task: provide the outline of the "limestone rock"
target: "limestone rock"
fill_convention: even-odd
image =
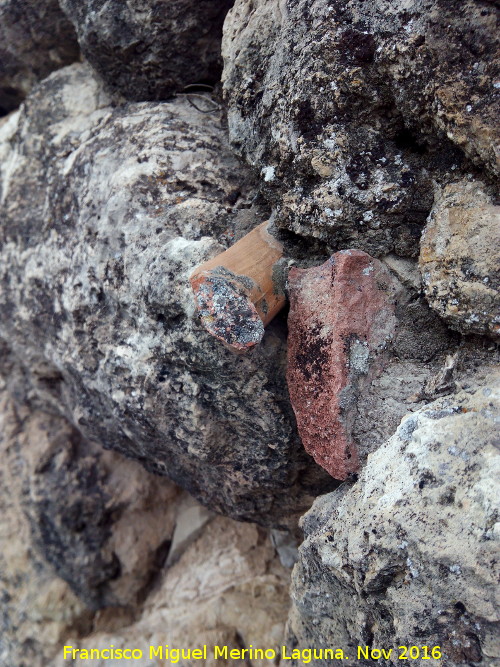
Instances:
[[[213,519],[215,515],[209,510],[198,503],[190,496],[186,496],[177,509],[175,527],[166,562],[167,566],[174,564],[190,544],[196,540],[199,536],[208,522]]]
[[[487,334],[496,338],[500,337],[500,268],[498,260],[500,253],[500,206],[495,206],[486,186],[479,181],[459,181],[444,188],[438,198],[422,237],[419,263],[427,298],[431,306],[454,328],[465,333]]]
[[[87,637],[67,636],[66,643],[78,649],[107,648],[111,645],[117,648],[135,647],[143,652],[142,665],[155,665],[158,659],[149,659],[149,647],[196,648],[207,644],[210,648],[216,645],[239,649],[251,645],[278,649],[282,640],[289,604],[288,588],[290,576],[288,571],[280,565],[266,532],[254,525],[236,523],[226,518],[218,517],[205,526],[203,533],[186,551],[179,561],[167,571],[156,591],[148,599],[139,620],[120,629],[106,628],[106,620],[102,618],[96,631]],[[180,664],[213,667],[220,665],[248,665],[248,660],[215,659],[210,649],[206,660],[182,660]],[[267,667],[269,660],[251,661],[257,667]],[[63,667],[62,650],[53,667]],[[93,664],[99,667],[105,667],[107,660],[95,660]],[[87,664],[86,660],[77,658],[73,664],[78,666]]]
[[[50,72],[77,60],[79,51],[76,35],[73,27],[60,8],[57,0],[0,0],[0,117],[16,108],[27,95],[35,83],[47,76]]]
[[[341,647],[350,659],[338,663],[348,665],[357,659],[357,646],[395,649],[386,664],[399,665],[397,646],[441,646],[443,658],[439,664],[454,666],[476,663],[492,666],[500,661],[498,578],[498,552],[500,544],[498,478],[500,471],[498,432],[500,376],[487,365],[468,377],[458,392],[434,402],[405,418],[392,438],[371,455],[357,482],[318,499],[302,521],[306,539],[300,549],[300,560],[293,573],[292,595],[295,606],[290,618],[289,644],[301,647]],[[318,667],[331,663],[319,660]],[[373,664],[360,660],[355,664]]]
[[[401,287],[382,263],[363,252],[355,250],[345,250],[337,253],[321,266],[302,270],[293,268],[289,274],[290,311],[289,318],[289,345],[287,378],[291,401],[297,418],[299,432],[305,448],[335,479],[344,480],[359,467],[359,452],[351,435],[352,425],[357,416],[356,394],[362,391],[362,384],[369,386],[374,378],[383,368],[382,355],[394,337],[397,321],[395,315],[396,295]]]
[[[205,643],[240,648],[242,643],[279,647],[289,607],[289,571],[282,567],[266,531],[254,525],[237,523],[221,516],[197,526],[197,535],[176,544],[176,564],[164,562],[174,525],[186,534],[187,508],[191,516],[197,505],[167,480],[149,475],[140,465],[86,442],[62,417],[17,405],[2,389],[0,407],[0,664],[10,667],[63,665],[63,645],[83,648],[138,647],[148,656],[149,645],[191,647]],[[114,552],[118,567],[111,574],[105,562]],[[65,546],[60,558],[54,559],[58,543]],[[213,659],[205,665],[222,664]]]
[[[303,236],[320,239],[332,250],[355,247],[377,256],[393,252],[404,257],[417,255],[419,234],[433,203],[432,179],[447,183],[469,167],[469,159],[493,176],[499,172],[495,147],[498,143],[495,65],[498,42],[495,3],[467,0],[458,5],[447,0],[409,0],[405,3],[319,0],[313,3],[306,0],[236,0],[225,21],[223,44],[224,68],[223,77],[232,145],[261,176],[263,190],[275,209],[277,225]]]
[[[236,357],[206,333],[197,319],[188,277],[196,265],[221,251],[261,210],[251,206],[251,180],[227,150],[219,118],[199,112],[182,99],[170,104],[146,103],[112,107],[88,65],[75,65],[50,75],[27,101],[23,110],[0,128],[0,211],[0,337],[9,345],[2,364],[12,392],[22,400],[23,394],[62,413],[88,438],[140,461],[148,470],[170,477],[213,510],[282,527],[331,484],[303,450],[296,431],[285,383],[286,332],[278,317],[268,329],[261,345],[244,358]],[[26,371],[20,386],[15,388],[10,363],[20,364]]]
[[[138,464],[85,440],[65,419],[53,414],[30,410],[27,406],[17,407],[4,399],[2,415],[2,447],[3,473],[9,482],[5,492],[16,498],[28,521],[31,535],[27,542],[35,545],[39,560],[45,559],[55,571],[91,609],[112,605],[134,607],[146,592],[152,576],[166,557],[174,529],[174,505],[180,490],[166,479],[152,476]]]
[[[41,556],[33,551],[30,528],[21,504],[21,480],[19,474],[23,469],[25,461],[13,449],[19,429],[19,422],[9,399],[3,390],[0,401],[0,628],[0,664],[16,666],[26,664],[41,667],[49,663],[67,632],[90,632],[92,613],[71,589],[68,584],[54,574]],[[44,661],[37,662],[41,649],[39,641],[42,636],[44,643]]]
[[[219,80],[221,69],[220,45],[223,19],[234,0],[129,0],[125,3],[120,0],[108,0],[104,3],[93,0],[60,0],[61,7],[75,26],[82,52],[94,68],[103,78],[110,90],[132,100],[140,101],[166,99],[190,84],[214,83]]]

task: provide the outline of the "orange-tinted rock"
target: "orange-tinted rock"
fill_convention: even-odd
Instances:
[[[358,250],[344,250],[336,253],[323,265],[307,269],[291,269],[289,276],[290,311],[289,318],[289,356],[287,377],[290,396],[297,419],[298,427],[305,449],[336,479],[344,479],[359,468],[359,457],[355,441],[350,436],[351,427],[356,415],[357,396],[362,389],[383,367],[386,346],[393,336],[395,328],[394,300],[398,285],[381,262]]]

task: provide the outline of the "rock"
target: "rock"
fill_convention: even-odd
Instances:
[[[138,647],[148,656],[150,645],[193,647],[204,643],[241,648],[241,642],[279,647],[289,607],[289,572],[281,566],[266,531],[254,525],[238,523],[218,516],[198,527],[197,535],[176,545],[176,563],[163,564],[175,522],[177,531],[196,510],[202,516],[204,510],[167,480],[147,474],[140,465],[87,443],[62,417],[15,404],[2,388],[0,402],[0,630],[0,663],[9,667],[63,665],[63,647],[69,645],[82,648]],[[114,553],[119,564],[117,579],[106,579],[105,556]],[[64,558],[53,560],[55,540],[65,543]],[[150,559],[155,544],[162,543],[157,554],[164,558]],[[41,545],[39,537],[42,533],[52,538]],[[96,512],[83,526],[91,506]],[[213,660],[204,664],[232,664]],[[96,611],[96,600],[106,604]],[[80,502],[81,513],[75,511],[75,503]],[[59,471],[58,482],[58,488],[52,483]],[[87,472],[93,464],[93,480]],[[67,578],[71,586],[57,575]]]
[[[171,544],[169,549],[167,561],[167,566],[174,564],[191,543],[197,539],[205,527],[207,523],[213,519],[215,515],[206,508],[202,506],[191,497],[187,495],[177,509],[176,522]]]
[[[79,50],[74,29],[61,10],[57,0],[0,0],[0,117],[18,107],[34,85],[54,70],[78,60]]]
[[[66,633],[72,632],[85,634],[91,630],[92,613],[64,581],[56,576],[40,554],[33,550],[30,528],[21,504],[22,492],[22,477],[26,461],[15,450],[20,424],[9,398],[3,390],[0,396],[0,625],[0,664],[16,667],[25,664],[42,667],[50,663]],[[41,651],[40,640],[43,636],[44,661],[38,662]]]
[[[404,286],[410,289],[420,292],[421,288],[421,278],[417,262],[411,259],[399,257],[394,254],[389,254],[380,259],[382,260]]]
[[[294,534],[287,531],[282,531],[274,529],[270,531],[270,537],[273,545],[275,548],[281,563],[285,567],[292,568],[298,559],[298,542]]]
[[[156,592],[149,597],[140,618],[134,623],[118,629],[106,628],[106,621],[102,617],[96,631],[84,638],[68,635],[65,643],[81,650],[96,648],[135,648],[143,652],[142,664],[155,664],[159,657],[150,660],[150,646],[163,648],[163,658],[167,664],[165,649],[194,649],[207,644],[207,660],[181,660],[179,664],[198,664],[207,667],[222,665],[247,665],[249,660],[214,659],[212,647],[217,645],[240,650],[251,645],[278,650],[282,640],[289,604],[289,572],[281,566],[265,532],[254,525],[240,524],[223,517],[218,517],[205,526],[203,533],[186,551],[179,561],[166,572]],[[252,666],[265,667],[269,664],[268,660],[252,660]],[[65,666],[61,650],[57,660],[52,663],[56,667]],[[93,665],[103,667],[110,662],[105,659],[95,659]],[[88,664],[86,659],[77,657],[73,662],[76,666]]]
[[[220,52],[222,25],[226,13],[234,0],[170,0],[166,2],[151,0],[130,0],[124,3],[119,0],[108,0],[104,3],[93,0],[60,0],[61,7],[74,25],[83,54],[105,81],[109,90],[130,100],[140,101],[165,99],[193,84],[215,84],[219,79],[222,66]]]
[[[411,258],[418,254],[418,239],[433,202],[432,180],[446,183],[471,170],[470,160],[493,177],[499,170],[494,146],[498,143],[498,131],[494,64],[498,47],[495,4],[467,0],[458,6],[445,0],[409,0],[396,6],[386,0],[341,2],[297,0],[237,0],[226,18],[223,37],[224,87],[232,146],[261,175],[263,191],[275,210],[277,225],[309,239],[319,239],[331,250],[356,247],[377,257],[391,252]]]
[[[304,447],[335,479],[343,480],[358,470],[360,456],[351,435],[352,425],[357,416],[357,395],[364,385],[368,386],[383,367],[382,354],[394,336],[396,325],[395,309],[396,295],[401,288],[382,263],[363,252],[355,250],[345,250],[337,253],[321,266],[303,270],[294,268],[289,272],[289,294],[290,298],[288,367],[287,378],[291,401],[297,418],[298,427]]]
[[[261,207],[251,207],[252,181],[226,148],[223,128],[216,116],[200,113],[183,99],[170,104],[146,103],[112,107],[88,65],[75,65],[50,75],[27,101],[23,110],[0,129],[0,242],[0,335],[9,349],[1,363],[11,391],[21,400],[25,396],[64,415],[87,438],[140,461],[149,471],[168,476],[213,510],[283,528],[320,493],[332,487],[326,476],[304,452],[298,439],[285,383],[286,334],[283,320],[275,318],[259,347],[239,359],[205,332],[198,321],[188,278],[194,267],[215,254],[247,228],[249,213],[263,220]],[[23,366],[24,376],[12,374],[12,363]]]
[[[486,334],[497,339],[500,335],[500,269],[498,265],[498,258],[500,251],[500,206],[495,206],[485,184],[479,181],[460,181],[447,186],[440,192],[422,237],[419,263],[427,298],[433,309],[455,329],[464,333]]]
[[[498,477],[500,470],[498,435],[500,376],[492,365],[477,368],[454,394],[438,400],[404,418],[395,434],[370,457],[356,484],[346,485],[317,500],[302,522],[306,538],[299,551],[301,557],[293,572],[292,595],[294,605],[290,620],[289,645],[301,647],[342,647],[349,659],[338,663],[348,665],[358,658],[359,664],[373,664],[358,657],[357,646],[394,649],[386,664],[399,665],[397,646],[440,646],[444,665],[476,664],[497,665],[500,658],[498,586],[499,512]],[[319,667],[331,663],[318,660]]]
[[[10,480],[6,491],[17,499],[29,523],[32,542],[39,554],[38,560],[45,559],[91,610],[110,605],[134,607],[142,599],[156,570],[161,566],[168,552],[174,528],[174,502],[181,491],[167,480],[150,475],[138,463],[128,460],[113,452],[105,452],[95,444],[87,441],[62,417],[38,411],[31,412],[27,406],[17,407],[4,399],[2,418],[4,423],[2,445],[3,473]]]

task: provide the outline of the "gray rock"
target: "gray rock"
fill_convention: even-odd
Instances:
[[[86,437],[138,460],[149,470],[170,477],[215,511],[280,527],[288,524],[293,514],[306,509],[314,496],[332,487],[329,479],[303,451],[297,435],[285,383],[286,334],[283,320],[270,325],[261,345],[244,357],[234,356],[204,331],[196,316],[188,278],[195,265],[223,249],[253,217],[261,221],[262,210],[249,207],[254,193],[248,176],[227,150],[220,118],[200,113],[182,99],[171,104],[145,103],[112,108],[88,66],[77,65],[52,74],[27,101],[22,113],[3,125],[0,143],[0,240],[0,336],[5,342],[3,367],[11,392],[63,413]],[[24,366],[25,376],[11,373],[11,364]]]
[[[447,182],[469,166],[469,159],[493,176],[499,171],[494,147],[497,134],[494,63],[498,40],[495,3],[468,0],[457,5],[446,0],[412,0],[398,4],[386,0],[341,2],[297,0],[238,0],[226,18],[223,43],[224,68],[223,79],[232,145],[261,176],[263,190],[275,209],[278,226],[309,238],[321,239],[332,250],[355,247],[377,257],[392,251],[401,256],[417,256],[419,235],[433,202],[432,179]]]
[[[400,665],[398,646],[440,646],[445,666],[474,664],[497,665],[500,661],[498,579],[498,555],[500,538],[498,480],[499,472],[498,435],[500,375],[489,367],[481,367],[455,394],[438,400],[405,418],[392,438],[370,456],[359,480],[317,500],[302,522],[306,538],[299,550],[300,560],[293,573],[292,594],[294,606],[290,619],[289,645],[301,647],[339,647],[350,658],[338,664],[375,664],[358,656],[357,647],[394,649],[384,664]],[[332,664],[319,659],[317,665]]]
[[[78,60],[79,50],[75,32],[72,25],[61,10],[57,0],[0,0],[0,116],[16,108],[28,94],[34,84],[54,70]]]
[[[125,2],[118,0],[60,0],[61,6],[75,26],[83,54],[102,77],[111,91],[131,100],[141,101],[166,99],[190,84],[213,84],[219,80],[222,67],[220,52],[223,19],[234,0],[129,0]]]
[[[180,505],[177,511],[175,527],[166,563],[168,567],[176,562],[190,545],[199,537],[208,522],[212,520],[215,516],[213,512],[197,503],[192,497],[187,496]]]
[[[419,264],[427,299],[434,310],[454,328],[465,333],[485,334],[497,339],[500,337],[500,268],[498,259],[500,255],[500,209],[486,184],[477,180],[456,182],[445,187],[439,194],[422,237]]]

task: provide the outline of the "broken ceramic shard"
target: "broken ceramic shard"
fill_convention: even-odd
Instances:
[[[286,299],[282,285],[276,276],[280,273],[277,269],[283,253],[282,244],[268,232],[268,222],[264,222],[255,228],[230,248],[197,268],[190,279],[201,321],[204,326],[212,335],[235,352],[246,352],[260,342],[264,334],[264,328],[284,306]]]
[[[360,392],[380,371],[383,366],[386,346],[393,336],[395,329],[394,298],[399,286],[382,263],[359,250],[344,250],[336,253],[323,265],[307,269],[291,268],[289,275],[289,293],[290,301],[287,380],[291,400],[297,419],[298,430],[305,448],[321,466],[337,479],[342,480],[359,469],[359,455],[357,445],[350,432],[356,415],[357,398]]]

